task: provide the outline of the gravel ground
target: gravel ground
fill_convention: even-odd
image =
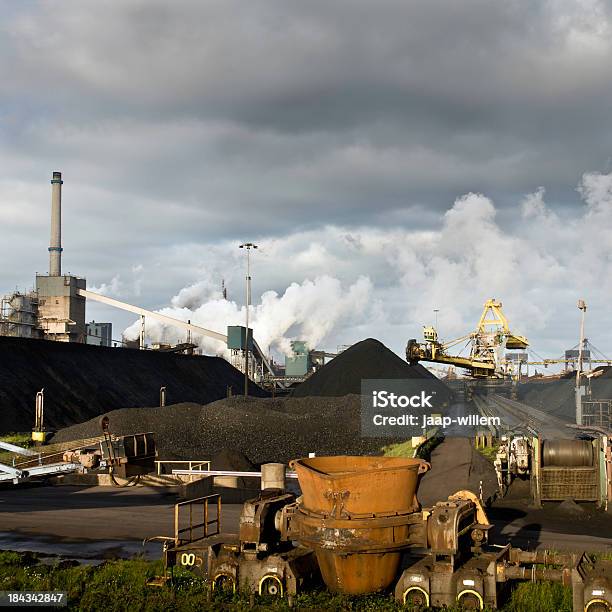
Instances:
[[[240,451],[253,465],[268,462],[285,462],[314,452],[321,455],[342,454],[378,454],[383,446],[392,443],[393,439],[360,438],[360,396],[350,395],[344,397],[280,398],[246,398],[238,396],[203,405],[185,403],[161,408],[136,408],[115,410],[108,413],[111,431],[119,435],[147,431],[155,432],[160,459],[206,459],[226,449]],[[97,435],[99,418],[66,428],[57,433],[52,442],[75,440]]]

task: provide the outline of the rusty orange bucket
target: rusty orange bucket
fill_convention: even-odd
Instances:
[[[363,594],[387,588],[396,576],[401,558],[401,550],[409,545],[410,525],[415,524],[415,514],[419,509],[417,490],[419,476],[430,468],[428,463],[419,459],[359,456],[334,456],[294,460],[289,464],[297,473],[302,492],[297,519],[301,524],[302,542],[315,550],[322,576],[330,591],[352,594]]]
[[[416,511],[419,507],[416,495],[419,475],[427,471],[430,467],[429,463],[420,459],[392,457],[358,456],[326,456],[294,460],[289,464],[297,473],[303,496],[303,507],[308,511],[329,516],[346,516],[357,515],[402,514]]]

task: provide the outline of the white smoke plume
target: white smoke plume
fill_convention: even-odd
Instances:
[[[439,332],[446,341],[473,330],[486,298],[501,299],[513,330],[530,338],[534,350],[548,357],[557,357],[577,342],[579,319],[576,301],[581,298],[588,300],[587,335],[596,346],[612,355],[612,332],[608,331],[608,306],[612,285],[612,174],[586,173],[576,190],[584,205],[578,213],[548,203],[542,186],[519,200],[514,208],[497,209],[493,201],[482,194],[469,193],[457,199],[435,228],[424,230],[397,224],[390,228],[328,226],[279,238],[257,237],[260,248],[252,259],[257,287],[277,287],[277,291],[264,291],[251,309],[255,336],[262,348],[288,354],[290,339],[305,339],[311,347],[330,349],[371,336],[377,338],[401,355],[407,338],[421,337],[422,325],[434,323],[433,309],[438,309]],[[195,268],[192,277],[202,279],[182,289],[162,312],[224,333],[227,325],[244,323],[244,263],[234,242],[191,248],[190,257],[206,262],[207,273]],[[153,341],[177,341],[185,338],[183,333],[147,320],[147,336]],[[219,288],[221,271],[230,268],[234,271],[225,277],[234,301],[223,300]],[[168,264],[178,269],[186,259],[183,250]],[[202,341],[208,352],[220,352],[219,342]],[[137,322],[127,330],[128,335],[137,338],[139,327]],[[154,268],[142,270],[143,285]]]
[[[361,277],[346,289],[338,279],[324,275],[300,283],[292,283],[281,296],[273,290],[263,293],[260,302],[250,308],[250,326],[259,345],[266,353],[270,348],[287,355],[291,354],[291,339],[305,340],[309,347],[314,348],[326,339],[331,330],[341,322],[355,323],[362,319],[371,300],[372,286],[369,279]],[[171,307],[158,311],[163,314],[225,334],[227,325],[245,325],[245,307],[224,299],[220,291],[213,288],[209,282],[201,281],[181,290],[171,301]],[[184,340],[186,333],[149,318],[146,325],[146,336],[154,342],[178,342]],[[205,351],[223,355],[227,350],[218,341],[203,336],[197,340]],[[123,334],[130,340],[138,338],[141,324],[135,321]]]

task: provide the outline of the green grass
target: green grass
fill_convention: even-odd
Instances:
[[[28,448],[33,445],[30,431],[25,433],[14,433],[6,434],[0,437],[0,441]]]
[[[494,442],[493,446],[485,447],[480,447],[476,448],[477,451],[492,462],[495,460],[496,455],[499,448],[499,442]]]
[[[502,610],[510,612],[548,612],[553,610],[566,611],[572,611],[572,593],[570,588],[557,583],[546,582],[536,583],[523,582],[516,585],[511,597]]]
[[[406,440],[405,442],[388,445],[382,448],[383,455],[387,457],[406,457],[410,458],[413,457],[414,449],[411,443],[411,440]]]
[[[406,457],[410,458],[414,457],[415,447],[412,447],[411,439],[402,442],[384,446],[381,450],[384,456],[391,457]],[[437,434],[437,430],[433,430],[427,433],[430,437],[418,448],[417,456],[422,459],[429,460],[432,450],[441,442],[443,438]]]
[[[250,610],[279,612],[290,610],[287,601],[238,594],[228,595],[218,594],[208,601],[206,583],[184,570],[175,572],[174,586],[156,587],[146,585],[148,580],[162,572],[161,563],[140,560],[106,562],[98,566],[72,565],[68,563],[51,565],[40,565],[35,556],[28,553],[0,552],[0,590],[62,590],[68,593],[68,610],[124,612],[141,611],[211,611],[223,610],[241,612]],[[294,610],[311,611],[327,610],[341,612],[399,611],[407,609],[395,602],[390,595],[379,594],[357,597],[331,594],[323,590],[301,594],[294,599]],[[509,612],[571,612],[571,589],[552,583],[519,583],[502,609]]]

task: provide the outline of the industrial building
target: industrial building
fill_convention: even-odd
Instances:
[[[195,346],[191,341],[191,334],[213,338],[219,341],[232,350],[232,363],[244,371],[246,353],[249,362],[248,373],[259,381],[263,376],[264,371],[273,374],[270,364],[252,336],[252,330],[248,350],[245,342],[236,344],[234,336],[228,346],[228,337],[224,334],[113,299],[87,290],[86,279],[62,273],[62,230],[61,215],[63,182],[61,172],[53,172],[51,180],[51,226],[49,250],[49,271],[47,275],[36,275],[34,290],[27,292],[17,291],[0,299],[0,336],[6,336],[88,344],[108,347],[112,346],[112,324],[93,321],[86,325],[86,298],[92,299],[107,305],[134,313],[140,317],[141,331],[138,345],[140,349],[147,348],[145,344],[145,318],[149,317],[186,330],[189,334],[188,342],[176,347],[156,346],[158,350],[179,350],[193,353]],[[230,333],[241,335],[241,328],[229,327]]]
[[[86,335],[85,318],[85,298],[77,293],[86,288],[86,279],[62,274],[61,267],[62,248],[61,243],[61,207],[63,182],[61,172],[53,172],[51,183],[52,187],[51,210],[51,231],[49,251],[49,275],[36,275],[35,291],[22,293],[16,292],[2,298],[0,314],[0,335],[19,337],[44,339],[67,342],[85,342]]]
[[[29,338],[39,338],[41,334],[41,330],[38,323],[38,296],[35,291],[23,293],[17,291],[2,298],[0,302],[0,336],[7,336]]]
[[[326,358],[330,359],[336,356],[336,354],[318,350],[309,350],[306,341],[296,340],[290,342],[293,355],[285,357],[285,372],[286,376],[297,377],[305,377],[322,367],[325,363]]]
[[[109,322],[103,323],[93,321],[86,324],[86,343],[92,345],[110,347],[112,346],[112,323]]]

